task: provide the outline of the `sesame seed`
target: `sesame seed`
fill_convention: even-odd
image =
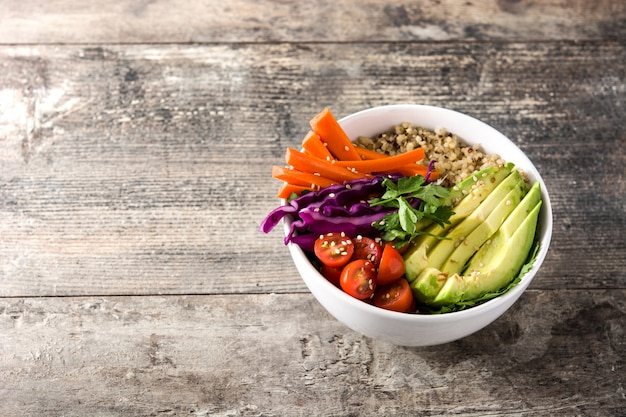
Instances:
[[[346,145],[344,148],[344,149],[346,152],[349,151],[349,146]]]

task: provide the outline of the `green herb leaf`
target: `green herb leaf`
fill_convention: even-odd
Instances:
[[[449,222],[449,218],[453,214],[452,207],[443,204],[444,199],[450,195],[448,189],[438,185],[426,182],[423,176],[401,177],[397,182],[386,177],[382,184],[386,189],[382,196],[368,201],[373,206],[379,205],[390,208],[396,208],[396,211],[385,216],[382,221],[373,225],[382,231],[382,238],[388,241],[392,240],[400,244],[407,243],[415,237],[424,233],[419,230],[418,225],[421,220],[425,219],[433,221],[441,225]]]

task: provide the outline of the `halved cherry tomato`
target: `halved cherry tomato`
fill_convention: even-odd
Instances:
[[[373,239],[359,235],[352,240],[354,244],[355,248],[353,253],[352,260],[360,259],[364,259],[368,260],[378,267],[381,259],[383,250],[381,245]]]
[[[337,286],[341,285],[340,284],[340,279],[343,267],[333,267],[322,264],[320,270],[322,274],[328,281]]]
[[[385,309],[401,312],[408,312],[414,304],[413,294],[408,282],[405,278],[400,278],[390,284],[379,286],[376,291],[373,301],[375,306]]]
[[[371,262],[367,260],[360,259],[352,261],[346,265],[343,269],[340,280],[340,285],[343,291],[356,298],[361,300],[370,298],[373,295],[376,288],[376,268]]]
[[[392,246],[393,245],[386,244],[383,249],[380,265],[379,264],[377,277],[379,285],[385,285],[391,283],[404,275],[405,271],[405,266],[403,258],[399,251]]]
[[[333,267],[339,267],[348,263],[353,255],[354,249],[354,245],[350,238],[343,233],[328,233],[316,239],[314,246],[314,252],[318,259],[325,265]]]

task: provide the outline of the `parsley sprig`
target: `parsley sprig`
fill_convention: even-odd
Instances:
[[[444,204],[444,200],[449,196],[449,190],[433,183],[427,183],[424,177],[420,176],[402,177],[395,182],[389,178],[385,178],[381,184],[387,189],[382,196],[369,200],[370,206],[381,206],[398,209],[388,214],[379,222],[374,223],[374,227],[381,230],[383,239],[387,241],[395,241],[401,246],[409,242],[416,236],[426,234],[419,226],[422,221],[432,221],[441,225],[449,223],[449,218],[453,214],[452,207]]]

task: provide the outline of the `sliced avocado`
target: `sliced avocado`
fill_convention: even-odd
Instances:
[[[540,184],[534,183],[527,195],[511,214],[490,241],[482,247],[470,261],[467,268],[467,272],[479,272],[484,275],[493,275],[497,272],[502,273],[508,272],[511,278],[521,267],[526,259],[534,240],[539,212],[542,206]]]
[[[441,267],[441,270],[449,274],[460,273],[464,270],[467,262],[492,235],[499,229],[502,224],[520,202],[526,193],[526,185],[522,183],[509,192],[506,197],[502,200],[483,222],[478,225],[470,234],[461,241],[455,243],[456,247]]]
[[[454,214],[449,218],[450,223],[443,226],[433,224],[423,230],[428,234],[416,238],[404,256],[407,281],[412,282],[428,265],[428,251],[440,241],[436,236],[440,236],[451,227],[459,223],[473,212],[502,181],[510,175],[514,166],[511,162],[502,167],[488,167],[462,181],[451,190],[448,204],[453,204]]]
[[[444,263],[456,248],[460,246],[465,238],[475,229],[486,220],[491,212],[497,207],[500,202],[504,201],[509,193],[513,190],[525,185],[524,181],[518,171],[513,171],[510,175],[505,178],[468,217],[447,232],[444,240],[440,240],[428,254],[428,266],[441,269]]]
[[[512,173],[514,166],[512,163],[508,163],[501,167],[488,167],[483,169],[469,177],[463,180],[452,188],[448,197],[444,204],[453,206],[454,214],[449,218],[450,223],[445,228],[446,230],[460,222],[472,213],[489,194],[507,177]]]
[[[414,281],[409,284],[417,301],[428,304],[432,303],[435,298],[448,279],[448,275],[435,268],[425,268]]]
[[[534,241],[539,213],[542,205],[539,185],[535,182],[529,192],[489,241],[485,243],[471,260],[469,264],[465,275],[454,274],[450,275],[431,304],[440,306],[452,304],[463,301],[476,299],[488,292],[495,292],[506,286],[517,274],[526,260]]]

